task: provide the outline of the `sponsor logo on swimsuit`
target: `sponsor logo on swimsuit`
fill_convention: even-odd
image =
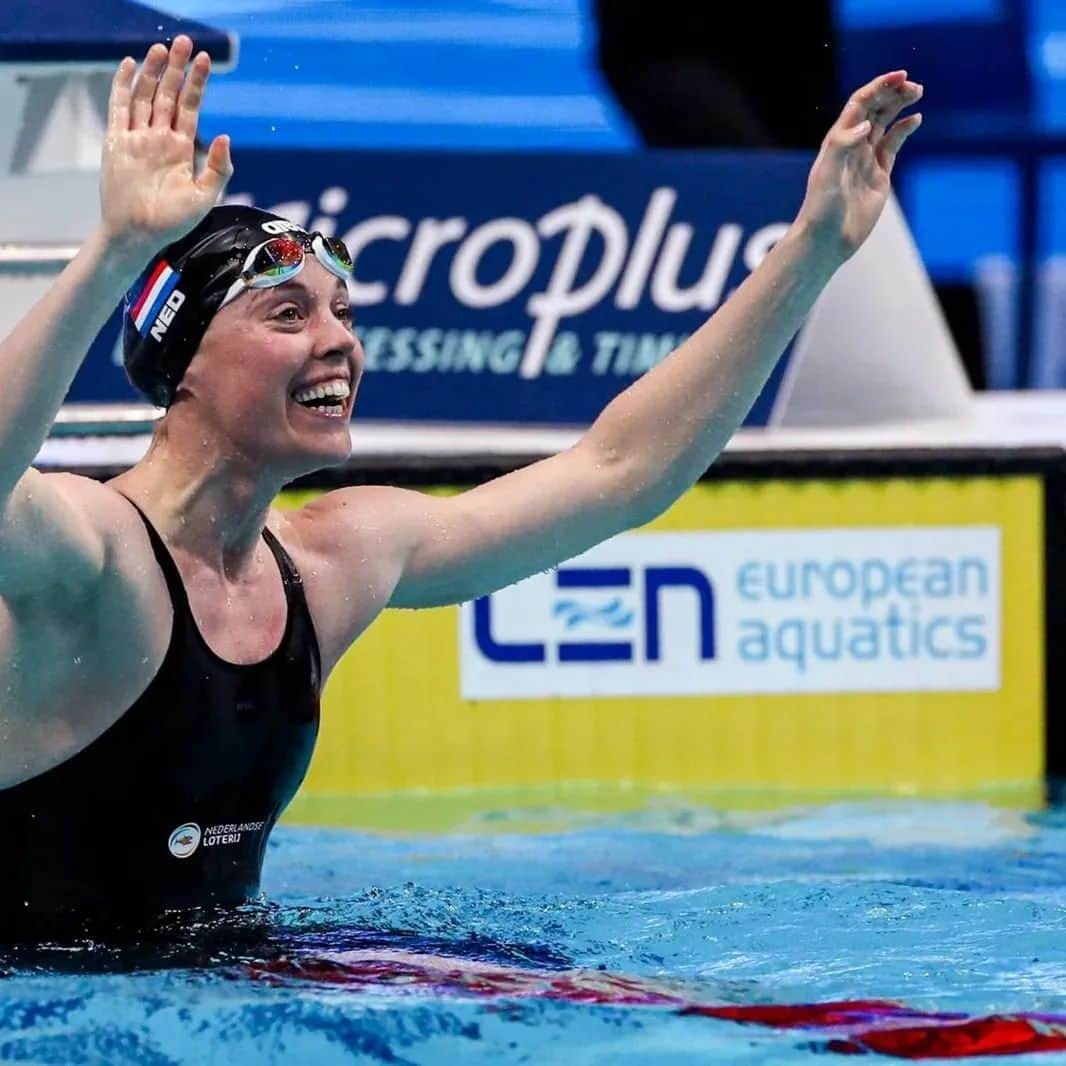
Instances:
[[[261,820],[252,822],[221,824],[206,827],[203,833],[202,845],[204,848],[231,845],[240,843],[244,834],[262,831],[265,823]]]
[[[241,823],[230,823],[211,825],[202,829],[197,823],[186,823],[180,826],[171,833],[168,846],[171,854],[180,859],[188,858],[200,848],[207,848],[238,844],[246,833],[262,832],[265,824],[263,820]]]
[[[196,851],[200,844],[202,835],[200,827],[195,823],[185,823],[177,828],[170,834],[168,846],[171,853],[174,857],[181,859],[188,858]]]

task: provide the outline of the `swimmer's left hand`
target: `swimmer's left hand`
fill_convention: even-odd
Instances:
[[[924,87],[907,79],[907,72],[902,70],[880,76],[855,92],[826,136],[809,176],[806,197],[796,220],[827,253],[845,260],[861,246],[879,219],[890,190],[890,179],[897,154],[908,137],[920,126],[923,117],[918,113],[896,121],[901,111],[921,99]]]

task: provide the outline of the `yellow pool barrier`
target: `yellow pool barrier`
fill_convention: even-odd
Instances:
[[[519,802],[565,802],[623,808],[645,802],[648,796],[671,790],[759,804],[768,796],[882,794],[945,796],[1006,789],[1037,797],[1044,773],[1044,483],[1036,476],[955,476],[701,482],[646,529],[650,531],[757,531],[981,526],[1000,530],[1001,570],[1001,671],[998,691],[776,693],[724,696],[558,698],[469,701],[461,697],[458,608],[386,612],[338,665],[325,693],[321,736],[309,776],[288,818],[294,822],[391,824],[404,803],[429,794],[437,798],[420,821],[453,821],[492,795]],[[286,492],[281,505],[297,507],[317,492]]]

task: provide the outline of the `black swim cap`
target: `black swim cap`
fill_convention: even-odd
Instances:
[[[214,207],[190,233],[163,249],[152,261],[125,297],[123,331],[124,364],[129,381],[156,406],[168,407],[212,319],[230,286],[239,276],[249,251],[276,235],[291,232],[304,233],[303,228],[275,214],[241,204]]]

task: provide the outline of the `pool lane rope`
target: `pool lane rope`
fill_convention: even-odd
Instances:
[[[883,1000],[851,1000],[789,1005],[717,1005],[692,1002],[666,988],[640,978],[581,970],[558,971],[497,966],[467,959],[400,951],[358,950],[311,957],[286,957],[248,965],[243,972],[254,980],[274,985],[313,983],[347,987],[355,991],[386,986],[416,993],[470,996],[480,998],[534,998],[603,1006],[666,1008],[684,1016],[711,1018],[735,1023],[812,1034],[819,1050],[845,1055],[876,1054],[906,1059],[954,1059],[1066,1051],[1066,1017],[1032,1012],[975,1016],[962,1013],[921,1011]]]

